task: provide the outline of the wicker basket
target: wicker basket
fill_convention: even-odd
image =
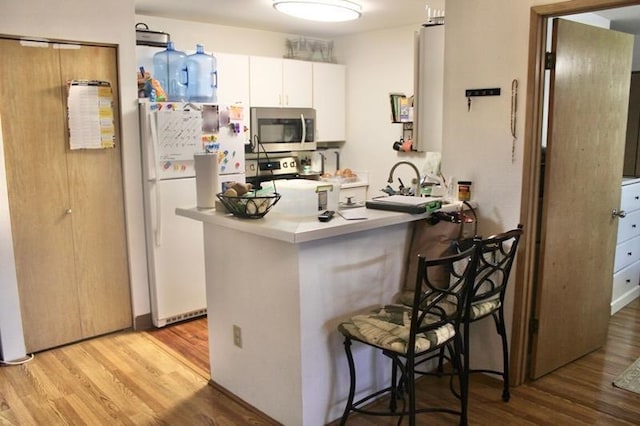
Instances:
[[[265,216],[274,205],[280,200],[281,196],[279,193],[273,193],[273,195],[265,196],[225,196],[222,192],[215,195],[220,200],[227,210],[235,216],[241,218],[257,219]]]

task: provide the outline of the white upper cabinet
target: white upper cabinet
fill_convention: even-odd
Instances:
[[[251,56],[249,60],[250,78],[250,99],[252,107],[312,107],[312,62],[266,57]]]
[[[337,141],[342,141],[346,140],[346,69],[345,65],[322,63],[313,63],[313,106],[316,110],[316,141],[320,142]]]
[[[421,27],[416,44],[416,57],[414,115],[413,129],[414,133],[414,146],[417,151],[427,152],[425,151],[441,152],[442,147],[443,127],[444,79],[444,50],[445,46],[444,33],[444,25]]]
[[[217,90],[217,99],[219,104],[226,105],[241,103],[245,108],[249,107],[250,96],[249,81],[249,56],[224,53],[215,53],[214,56],[217,61],[217,79],[218,83]]]

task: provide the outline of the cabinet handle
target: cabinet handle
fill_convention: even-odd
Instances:
[[[628,279],[626,281],[627,284],[631,283],[631,281],[632,280]]]
[[[634,229],[638,226],[636,224],[632,224],[631,228],[632,227]]]
[[[636,195],[635,198],[635,200],[640,200],[640,196]]]
[[[72,210],[73,209],[69,208],[65,210],[65,214],[69,215],[72,214]]]
[[[632,252],[628,252],[627,254],[628,256],[632,256]]]
[[[612,214],[612,218],[616,218],[617,217],[622,218],[626,217],[626,212],[623,210],[618,211],[618,210],[614,208],[612,211],[611,216]]]

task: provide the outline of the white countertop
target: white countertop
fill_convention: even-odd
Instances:
[[[176,208],[177,215],[207,223],[296,244],[316,240],[403,223],[410,222],[428,217],[430,214],[410,214],[406,213],[362,208],[368,219],[352,220],[347,220],[340,216],[337,211],[332,221],[326,222],[320,222],[316,216],[292,216],[270,211],[264,218],[256,219],[244,219],[235,217],[228,213],[219,212],[214,209],[200,209],[193,207],[189,208]],[[442,211],[452,211],[460,208],[461,203],[452,203],[442,207]]]

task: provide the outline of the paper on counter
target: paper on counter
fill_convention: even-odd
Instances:
[[[367,210],[364,206],[359,208],[352,208],[343,210],[339,210],[338,213],[346,220],[362,220],[368,218],[367,214]]]

